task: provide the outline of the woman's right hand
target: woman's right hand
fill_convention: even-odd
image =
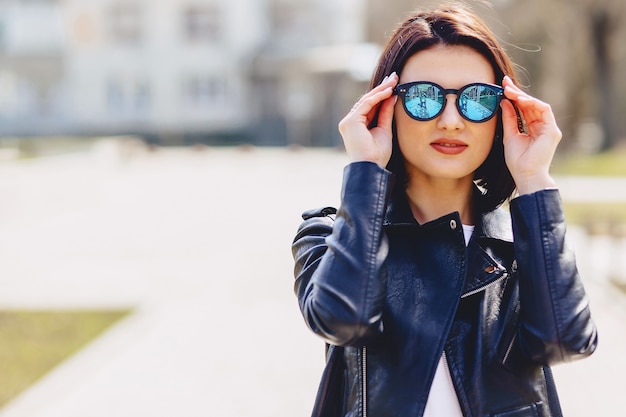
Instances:
[[[384,168],[387,164],[391,156],[392,146],[392,125],[394,106],[398,97],[393,95],[393,88],[398,84],[398,77],[395,72],[384,78],[380,85],[376,87],[361,97],[351,110],[339,123],[339,130],[344,142],[347,153],[352,162],[365,161],[374,162]],[[369,126],[376,115],[378,110],[378,119],[377,126],[370,129]]]

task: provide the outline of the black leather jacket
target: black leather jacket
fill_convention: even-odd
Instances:
[[[305,213],[292,247],[295,260],[295,289],[306,324],[331,345],[345,346],[345,416],[385,416],[422,417],[439,358],[444,353],[464,416],[541,417],[560,415],[560,408],[549,369],[550,365],[590,355],[597,345],[596,328],[591,318],[587,298],[576,268],[574,256],[564,241],[565,225],[558,190],[547,190],[518,197],[511,202],[510,213],[501,208],[482,215],[466,247],[459,213],[452,213],[422,225],[415,221],[405,198],[390,198],[391,173],[372,163],[360,162],[345,167],[340,211],[327,208]]]

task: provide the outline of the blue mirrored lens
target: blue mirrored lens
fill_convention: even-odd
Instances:
[[[419,83],[411,86],[405,93],[404,101],[406,110],[415,118],[423,120],[428,120],[433,118],[439,114],[443,107],[445,99],[443,91],[435,85],[427,83]]]
[[[400,88],[405,109],[412,118],[423,121],[431,120],[439,115],[445,106],[447,94],[457,94],[456,104],[460,113],[464,118],[473,122],[483,122],[494,116],[497,111],[499,102],[503,91],[501,87],[478,83],[468,85],[460,90],[446,90],[436,84],[429,82],[406,83],[407,88]]]
[[[460,112],[468,119],[472,121],[482,121],[491,118],[496,112],[498,105],[498,91],[493,87],[485,85],[474,85],[466,88],[460,92],[458,99],[458,107]]]

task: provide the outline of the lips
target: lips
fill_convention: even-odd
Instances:
[[[441,153],[448,155],[456,155],[461,153],[466,150],[468,146],[466,143],[459,140],[451,139],[439,139],[429,144],[433,149]]]

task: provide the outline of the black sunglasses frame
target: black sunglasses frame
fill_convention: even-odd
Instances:
[[[408,116],[417,121],[429,121],[434,119],[440,115],[445,109],[447,102],[447,97],[450,93],[456,95],[455,104],[459,113],[464,119],[474,123],[481,123],[486,122],[492,118],[497,114],[501,100],[504,98],[504,89],[499,85],[484,83],[471,83],[464,86],[459,89],[446,89],[436,83],[428,81],[416,81],[398,85],[394,88],[393,93],[401,98],[404,109]],[[421,118],[414,115],[407,109],[406,95],[407,91],[412,87],[419,84],[425,84],[433,86],[440,90],[443,94],[443,100],[442,107],[434,116],[427,118]],[[496,105],[494,110],[491,115],[484,119],[478,120],[471,119],[464,114],[459,104],[460,93],[469,88],[476,86],[480,86],[487,87],[495,91],[496,99]]]

